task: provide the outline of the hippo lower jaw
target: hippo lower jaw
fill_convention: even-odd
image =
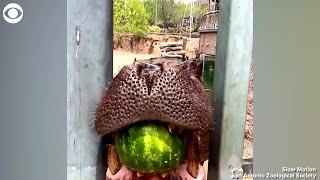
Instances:
[[[193,180],[204,180],[206,179],[206,175],[203,166],[199,165],[199,167],[198,176],[195,178],[190,175],[187,171],[187,162],[186,162],[182,164],[177,168],[171,171],[157,175],[147,174],[142,174],[129,169],[125,166],[121,166],[121,169],[117,172],[118,173],[112,174],[109,167],[106,174],[106,179],[109,180],[121,179],[126,180],[131,180],[139,178],[141,179],[150,180],[170,179]]]
[[[106,180],[119,180],[117,179],[130,180],[138,179],[145,180],[153,180],[170,179],[181,180],[179,179],[186,180],[205,180],[206,175],[203,167],[199,161],[195,161],[195,156],[191,153],[194,153],[195,147],[190,147],[191,143],[189,143],[185,161],[180,165],[176,168],[169,171],[158,174],[144,174],[130,169],[121,163],[115,147],[114,145],[108,145],[108,167],[106,175]]]

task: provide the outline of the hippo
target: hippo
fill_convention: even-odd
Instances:
[[[166,124],[170,132],[180,132],[184,129],[187,133],[187,145],[185,161],[178,167],[169,172],[153,175],[136,172],[122,165],[117,154],[114,144],[108,145],[108,150],[107,159],[108,167],[106,175],[109,180],[122,179],[126,180],[135,179],[179,179],[190,180],[194,179],[203,180],[207,178],[202,164],[208,159],[209,153],[209,145],[210,133],[213,128],[213,111],[204,87],[201,80],[203,62],[198,62],[194,60],[187,60],[180,63],[167,62],[157,63],[147,63],[134,61],[134,63],[123,67],[104,91],[96,109],[94,124],[94,130],[100,135],[113,134],[119,130],[135,123],[147,120],[159,121]]]

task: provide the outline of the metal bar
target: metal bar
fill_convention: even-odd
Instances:
[[[92,120],[96,106],[102,91],[105,87],[107,82],[112,79],[112,44],[113,39],[112,31],[113,27],[112,22],[112,17],[113,1],[72,0],[67,1],[68,9],[68,23],[67,66],[67,86],[67,145],[67,168],[68,180],[92,180],[105,179],[105,166],[98,156],[101,155],[100,150],[100,137],[92,132]]]
[[[215,32],[219,31],[215,28],[209,28],[205,29],[202,29],[197,32],[201,33],[206,33]]]
[[[155,0],[155,25],[157,25],[158,13],[158,0]]]
[[[189,26],[190,29],[189,34],[189,38],[191,38],[192,31],[193,19],[193,8],[194,0],[191,0],[190,5],[190,15],[189,22],[190,20],[189,24],[190,28]]]
[[[211,133],[210,148],[210,153],[208,171],[208,179],[213,180],[217,179],[222,180],[231,179],[232,173],[236,174],[241,173],[242,167],[242,161],[244,137],[245,118],[246,110],[249,79],[249,75],[253,38],[252,28],[253,24],[253,2],[246,0],[223,0],[220,4],[216,62],[215,64],[214,95],[214,101],[216,129]]]
[[[106,66],[106,80],[107,82],[111,82],[113,78],[113,1],[107,1],[106,4],[106,25],[105,23],[106,29],[105,35],[106,37],[106,46],[105,50]]]

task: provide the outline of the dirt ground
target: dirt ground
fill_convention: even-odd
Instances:
[[[117,50],[114,50],[113,53],[113,74],[115,75],[120,71],[123,66],[127,65],[132,64],[135,58],[140,59],[145,59],[149,58],[154,57],[154,55],[146,54],[136,54],[129,52]]]
[[[196,48],[198,48],[199,44],[199,38],[189,38],[181,36],[175,35],[159,35],[151,34],[147,36],[142,38],[138,38],[128,35],[115,35],[113,38],[113,46],[115,50],[116,50],[138,54],[151,54],[156,56],[160,56],[161,55],[161,51],[159,47],[160,43],[171,42],[178,42],[182,43],[183,48],[186,52],[186,56],[190,58],[194,58],[196,55]]]

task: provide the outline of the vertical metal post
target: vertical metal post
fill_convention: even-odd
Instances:
[[[112,35],[113,27],[112,21],[113,9],[113,0],[108,1],[100,0],[96,1],[86,0],[67,0],[68,10],[67,20],[68,24],[67,65],[67,87],[67,146],[67,168],[68,180],[92,180],[105,179],[105,169],[104,162],[99,160],[98,156],[101,138],[92,132],[92,121],[96,105],[107,82],[111,81],[112,77],[113,56],[112,52],[113,34]]]
[[[192,31],[193,17],[193,8],[194,0],[191,0],[190,7],[190,15],[189,22],[190,20],[189,24],[190,22],[190,27],[189,38],[191,38]]]
[[[155,0],[155,25],[157,25],[157,21],[158,17],[157,18],[158,14],[158,0]]]
[[[210,144],[210,153],[208,171],[208,179],[213,180],[217,179],[222,180],[231,179],[233,175],[241,174],[244,137],[245,118],[247,101],[249,78],[250,63],[251,59],[253,38],[253,2],[249,0],[224,0],[220,2],[218,37],[217,42],[217,50],[215,68],[214,90],[215,117],[216,127],[214,132],[212,132]]]
[[[111,82],[113,78],[113,11],[113,0],[108,0],[106,3],[106,21],[104,25],[105,25],[106,29],[105,28],[106,44],[105,51],[106,67],[105,65],[106,71],[105,77],[107,83]]]

